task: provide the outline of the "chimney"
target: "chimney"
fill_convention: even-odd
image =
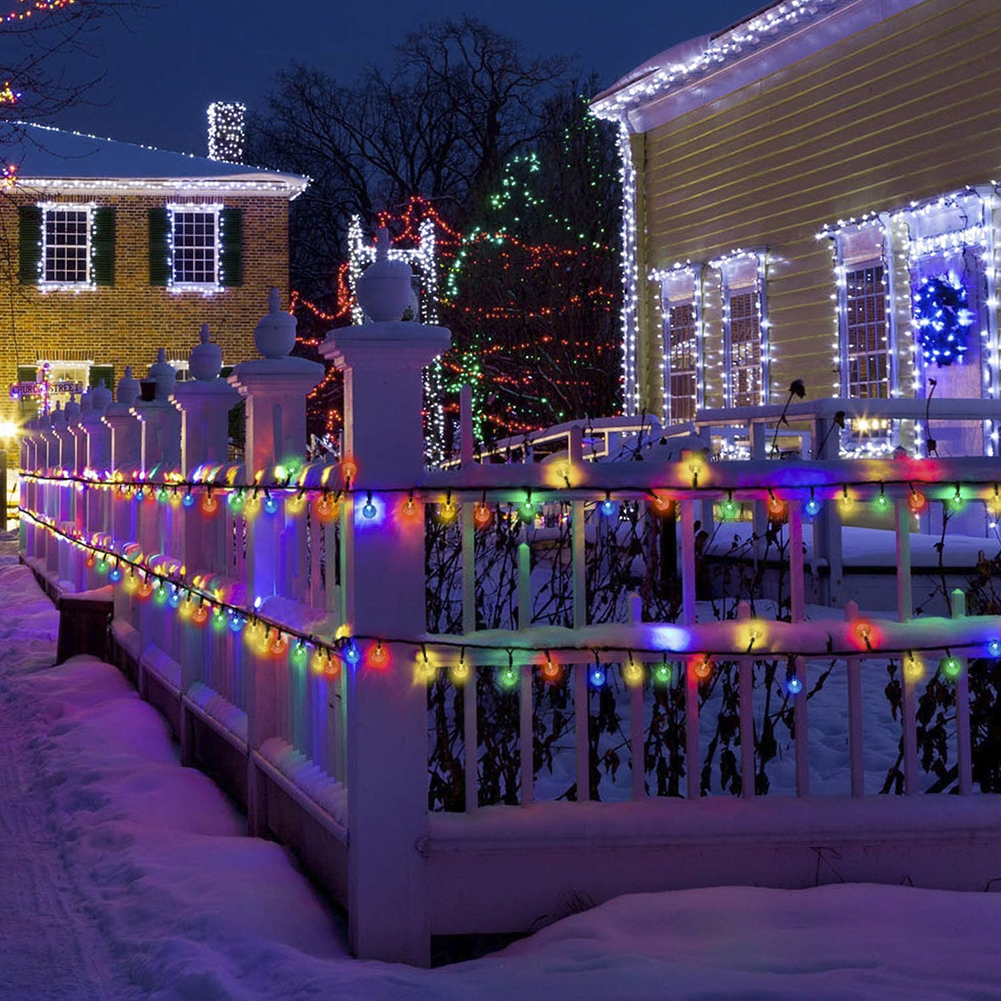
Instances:
[[[233,102],[212,102],[208,109],[208,155],[210,159],[234,163],[243,163],[244,141],[245,104]]]

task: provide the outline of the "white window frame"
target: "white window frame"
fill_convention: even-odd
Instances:
[[[171,290],[179,293],[192,291],[207,294],[222,291],[223,287],[220,282],[221,252],[221,213],[224,206],[220,203],[169,203],[166,207],[168,212],[168,242],[170,261]],[[214,218],[214,260],[213,277],[211,281],[198,282],[178,280],[175,241],[175,217],[179,214],[211,214]]]
[[[843,266],[844,279],[842,286],[840,349],[842,376],[842,392],[846,399],[862,399],[893,398],[898,395],[898,380],[892,308],[892,299],[889,292],[889,269],[885,256],[877,259],[861,260]],[[884,313],[885,347],[877,352],[865,352],[866,356],[884,352],[886,356],[886,397],[852,395],[850,374],[851,354],[849,323],[849,303],[848,276],[876,268],[882,269]]]
[[[979,351],[981,371],[979,382],[981,398],[997,398],[999,391],[998,366],[997,273],[990,263],[995,257],[995,242],[991,211],[996,196],[993,187],[980,186],[942,196],[894,213],[892,220],[906,225],[905,246],[911,280],[908,292],[911,304],[912,387],[915,397],[923,399],[925,392],[922,376],[925,370],[913,315],[913,295],[924,279],[940,273],[967,273],[966,254],[973,259],[973,279],[967,290],[971,300],[970,305],[975,320],[970,329],[970,338],[980,337]],[[998,427],[996,422],[984,421],[984,452],[992,457],[998,450]],[[928,266],[939,259],[940,265]]]
[[[839,391],[842,397],[850,399],[865,399],[851,394],[849,363],[849,314],[848,275],[876,267],[882,267],[883,279],[884,316],[887,363],[887,399],[899,397],[899,366],[897,360],[897,333],[895,320],[893,278],[889,228],[885,219],[874,216],[871,221],[841,229],[834,234],[835,246],[835,262],[838,292],[838,326],[837,357],[839,372]],[[866,239],[873,233],[878,240],[878,248],[865,246]],[[850,239],[859,241],[862,249],[848,250]]]
[[[704,406],[703,354],[702,275],[701,266],[689,264],[666,270],[655,271],[650,274],[650,279],[659,283],[660,294],[662,342],[663,418],[665,424],[683,423],[690,418],[672,416],[671,368],[671,342],[670,309],[678,307],[691,306],[693,319],[692,350],[694,366],[694,391],[690,396],[694,417]],[[685,290],[690,284],[690,291]]]
[[[724,406],[729,408],[738,406],[734,375],[737,369],[734,350],[732,304],[733,298],[751,293],[754,298],[758,333],[758,400],[738,404],[743,407],[766,405],[770,399],[770,342],[766,303],[766,253],[763,249],[743,251],[739,249],[709,264],[720,273],[720,288],[723,306],[723,386]],[[749,370],[755,367],[754,363],[738,367]]]
[[[41,255],[39,269],[38,285],[44,291],[66,290],[73,291],[95,288],[93,269],[93,231],[95,202],[81,203],[42,202],[37,204],[42,213],[41,228]],[[47,260],[49,245],[47,230],[48,214],[55,212],[77,212],[86,214],[86,278],[78,281],[70,281],[47,278]]]

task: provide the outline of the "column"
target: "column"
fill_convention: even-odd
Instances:
[[[414,684],[413,652],[394,647],[387,669],[367,669],[364,661],[348,671],[349,905],[349,929],[352,948],[359,957],[426,965],[429,961],[429,929],[424,864],[416,848],[427,824],[426,689]],[[450,345],[447,329],[399,321],[410,297],[410,268],[404,262],[387,260],[388,236],[383,229],[377,247],[377,260],[358,281],[358,298],[371,323],[332,331],[320,351],[344,372],[345,453],[357,464],[358,486],[408,488],[417,482],[423,471],[423,370]],[[425,630],[424,519],[399,517],[401,494],[387,493],[373,497],[383,517],[365,520],[358,504],[346,506],[345,527],[346,606],[349,626],[355,634],[417,636]]]

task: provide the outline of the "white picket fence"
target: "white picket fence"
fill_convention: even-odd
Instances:
[[[475,461],[467,393],[462,414],[462,454],[455,468],[425,471],[420,415],[422,369],[448,341],[434,328],[388,322],[335,331],[323,350],[346,372],[346,464],[311,463],[290,475],[290,457],[304,454],[304,396],[323,374],[309,362],[273,355],[238,366],[228,384],[212,377],[174,387],[161,371],[156,399],[93,405],[30,423],[22,443],[22,550],[41,578],[62,593],[89,592],[115,576],[112,633],[118,662],[136,671],[141,691],[176,721],[184,761],[225,773],[246,800],[251,832],[286,839],[348,910],[353,945],[359,955],[426,964],[430,935],[524,930],[556,913],[570,892],[597,901],[622,892],[731,882],[810,886],[836,852],[843,877],[978,888],[993,875],[1001,839],[1001,802],[974,792],[969,663],[1001,653],[1001,616],[966,616],[963,594],[952,595],[952,617],[913,616],[910,551],[913,495],[938,503],[992,504],[1000,471],[995,459],[707,462],[693,450],[680,461],[587,461],[582,423],[560,429],[567,446],[541,462]],[[742,602],[733,618],[710,622],[700,599],[696,525],[729,504],[782,510],[788,562],[788,621],[766,621]],[[843,619],[807,619],[803,535],[815,502],[817,531],[840,537],[843,496],[857,508],[880,499],[895,543],[897,614],[892,620],[845,607]],[[657,532],[677,532],[678,621],[644,621],[642,598],[625,602],[617,622],[588,623],[587,561],[597,533],[618,531],[604,504],[632,506],[640,522],[673,511]],[[530,519],[521,528],[515,585],[517,629],[478,629],[476,609],[488,582],[476,570],[480,505],[501,516],[528,503],[553,507],[567,519],[570,623],[532,622],[533,569],[551,558],[551,538]],[[925,659],[924,678],[902,671],[902,797],[879,796],[867,785],[862,673],[893,658],[906,665],[911,650]],[[794,714],[795,796],[756,798],[754,664],[772,659],[788,665],[785,687]],[[848,797],[811,796],[809,691],[821,660],[847,672],[844,738],[849,750]],[[945,656],[954,663],[956,796],[921,796],[917,700]],[[463,812],[428,809],[428,681],[446,677],[461,691]],[[740,796],[702,794],[707,735],[700,721],[700,692],[713,672],[737,665]],[[574,801],[537,802],[538,677],[572,688]],[[623,680],[623,732],[628,734],[629,792],[614,802],[590,802],[595,764],[591,714],[596,672]],[[484,763],[493,736],[479,727],[485,689],[504,671],[517,707],[518,803],[482,807]],[[455,525],[462,632],[444,635],[427,632],[425,540],[427,506]],[[644,743],[666,667],[683,708],[682,784],[677,797],[652,796]],[[227,464],[225,417],[238,396],[247,398],[247,466]]]

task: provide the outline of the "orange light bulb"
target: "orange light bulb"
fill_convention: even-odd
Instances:
[[[203,605],[199,605],[192,611],[192,621],[198,624],[202,624],[208,620],[208,609]]]

